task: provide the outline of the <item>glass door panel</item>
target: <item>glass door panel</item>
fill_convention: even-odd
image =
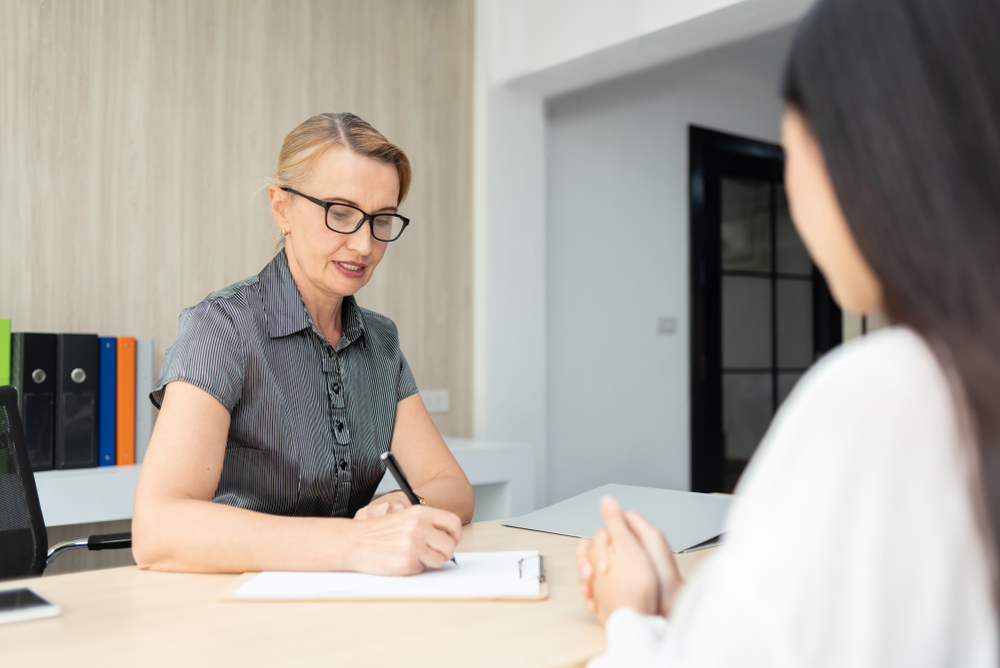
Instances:
[[[804,370],[812,363],[814,355],[812,292],[812,281],[775,278],[777,299],[777,345],[778,367],[782,370],[791,369]]]
[[[722,363],[724,369],[766,369],[772,366],[773,359],[771,303],[772,299],[771,279],[766,277],[722,276]]]
[[[812,278],[812,263],[807,251],[795,228],[791,217],[783,184],[776,184],[776,237],[775,241],[777,260],[776,273],[794,275]]]
[[[721,250],[722,270],[727,271],[756,272],[770,274],[772,261],[771,252],[771,185],[767,180],[723,178],[721,185]]]

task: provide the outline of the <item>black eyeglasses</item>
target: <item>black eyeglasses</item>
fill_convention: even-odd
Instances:
[[[389,242],[397,240],[409,223],[409,219],[397,214],[369,214],[352,205],[336,202],[328,202],[314,198],[290,188],[281,187],[284,191],[297,195],[325,209],[325,224],[331,231],[341,234],[354,234],[366,221],[370,221],[372,237],[380,241]]]

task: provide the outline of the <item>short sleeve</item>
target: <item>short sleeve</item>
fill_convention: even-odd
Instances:
[[[404,354],[400,350],[400,370],[397,388],[397,402],[407,398],[418,392],[418,388],[410,368]]]
[[[166,385],[174,381],[183,381],[196,386],[212,395],[231,412],[242,394],[245,366],[244,340],[226,302],[220,299],[204,301],[183,311],[179,319],[178,332],[175,343],[168,349],[156,388],[150,393],[150,399],[157,408],[161,407]]]

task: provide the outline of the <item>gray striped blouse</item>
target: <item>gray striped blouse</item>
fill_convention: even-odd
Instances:
[[[417,392],[415,381],[399,346],[396,327],[388,318],[359,307],[353,297],[344,298],[342,310],[343,335],[335,349],[319,332],[305,307],[282,251],[258,275],[216,292],[180,315],[177,339],[169,350],[157,384],[149,398],[159,408],[167,383],[179,380],[195,385],[215,397],[230,411],[231,419],[223,467],[213,502],[278,515],[351,517],[360,508],[369,503],[385,471],[379,455],[390,448],[397,402]]]

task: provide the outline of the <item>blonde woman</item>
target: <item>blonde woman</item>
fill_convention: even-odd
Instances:
[[[397,211],[409,190],[411,171],[407,155],[359,117],[344,113],[317,115],[298,126],[285,138],[269,193],[274,220],[284,240],[282,249],[259,274],[212,294],[181,314],[178,333],[150,399],[161,409],[137,488],[133,526],[133,552],[140,568],[198,572],[238,572],[268,570],[341,570],[403,575],[442,565],[450,558],[474,509],[472,487],[428,416],[390,319],[359,307],[353,295],[369,281],[391,242],[396,242],[410,222]],[[371,500],[385,469],[378,456],[391,448],[423,502],[413,507],[401,492]]]

